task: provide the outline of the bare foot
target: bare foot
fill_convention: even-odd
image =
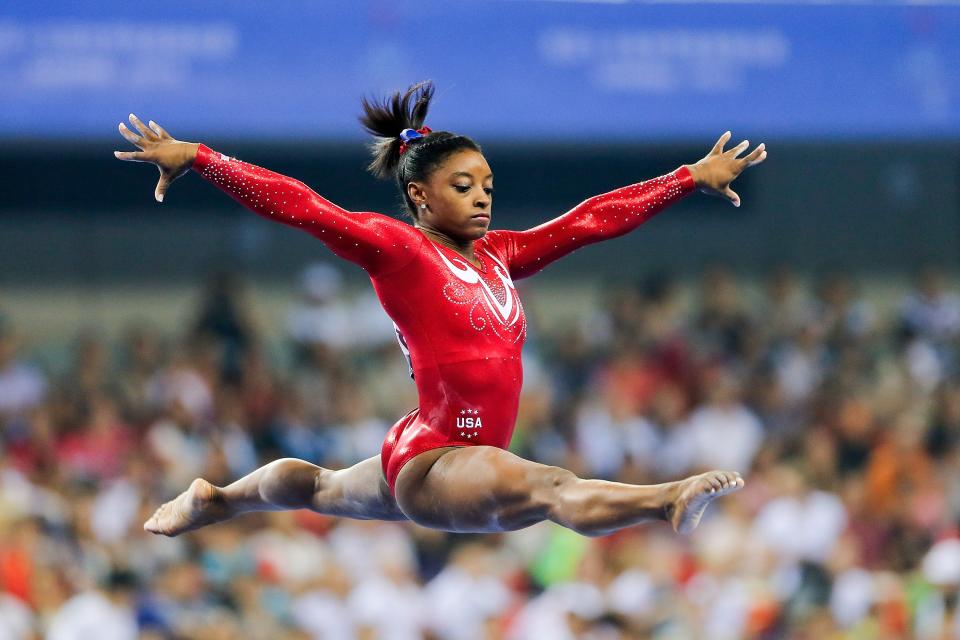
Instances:
[[[199,478],[194,480],[188,489],[177,497],[159,507],[143,526],[145,531],[172,537],[207,525],[229,519],[233,515],[224,501],[220,489],[205,480]]]
[[[666,515],[676,532],[686,534],[696,528],[708,504],[717,498],[741,489],[744,485],[744,481],[738,472],[711,471],[677,482],[672,500],[666,505]]]

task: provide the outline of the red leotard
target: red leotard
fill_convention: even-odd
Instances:
[[[507,448],[514,428],[522,380],[521,351],[526,335],[524,313],[512,281],[529,276],[581,246],[627,233],[696,188],[690,172],[683,167],[667,175],[592,197],[560,217],[525,231],[492,230],[473,244],[479,267],[474,266],[456,252],[433,241],[411,225],[383,214],[347,211],[327,201],[297,180],[224,156],[200,144],[193,168],[251,210],[268,218],[304,229],[324,242],[336,254],[366,269],[383,307],[396,325],[399,342],[409,360],[420,404],[392,427],[381,449],[383,471],[392,492],[401,467],[418,454],[437,447],[483,445]]]

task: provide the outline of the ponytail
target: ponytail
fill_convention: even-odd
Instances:
[[[376,177],[383,179],[392,178],[400,160],[400,134],[405,129],[420,129],[423,125],[435,90],[432,81],[424,81],[413,85],[403,93],[397,91],[382,101],[362,99],[363,115],[359,118],[366,131],[379,138],[370,145],[374,157],[368,168]]]

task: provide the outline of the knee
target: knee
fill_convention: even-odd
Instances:
[[[568,488],[581,480],[571,471],[560,467],[550,466],[542,475],[541,488],[556,496],[562,496]]]
[[[578,477],[569,470],[553,466],[538,465],[533,468],[518,468],[506,470],[493,485],[489,497],[498,510],[515,511],[531,516],[547,517],[550,512],[555,510],[570,486],[579,481]]]
[[[589,537],[599,537],[609,532],[604,529],[598,529],[592,516],[593,500],[589,492],[584,490],[583,485],[585,481],[569,470],[557,467],[551,467],[538,473],[538,482],[534,483],[531,498],[536,508],[543,510],[544,517],[565,527],[581,535]]]
[[[571,471],[558,467],[549,467],[538,475],[537,481],[533,483],[530,498],[534,503],[542,506],[550,514],[569,510],[566,505],[571,500],[571,489],[580,479]]]

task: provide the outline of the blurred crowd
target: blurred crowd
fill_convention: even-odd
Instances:
[[[712,265],[688,282],[662,274],[604,286],[598,304],[566,314],[571,320],[544,329],[536,281],[519,283],[530,322],[521,410],[511,449],[522,456],[572,469],[580,476],[659,484],[714,467],[741,470],[748,483],[742,492],[715,502],[695,534],[681,538],[662,523],[638,526],[604,538],[584,538],[549,523],[501,535],[450,535],[403,523],[348,521],[303,511],[252,514],[173,539],[145,534],[140,527],[155,508],[201,476],[221,486],[275,458],[291,456],[336,469],[377,454],[389,425],[416,405],[416,393],[390,323],[369,292],[347,291],[335,266],[317,263],[306,270],[279,340],[253,318],[242,282],[227,273],[210,279],[191,323],[170,333],[141,322],[119,336],[87,329],[75,337],[67,363],[52,365],[10,308],[0,308],[0,639],[328,639],[807,638],[825,639],[960,638],[960,300],[953,281],[935,267],[923,268],[892,304],[879,306],[853,276],[840,272],[807,277],[779,267],[752,288],[724,265]]]

